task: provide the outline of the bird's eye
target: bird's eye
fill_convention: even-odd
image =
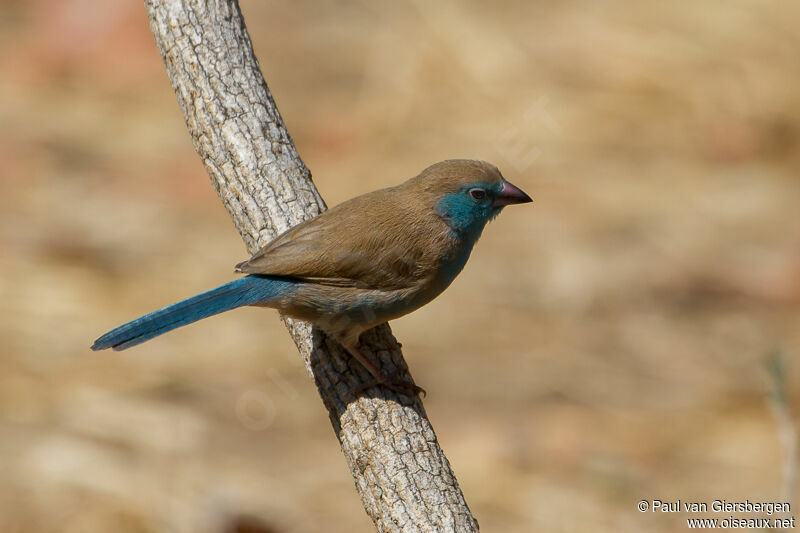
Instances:
[[[471,195],[474,200],[479,201],[483,200],[486,196],[486,192],[484,189],[480,188],[473,188],[469,190],[469,194]]]

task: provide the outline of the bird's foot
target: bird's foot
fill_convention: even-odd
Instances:
[[[414,384],[400,379],[389,378],[381,376],[380,378],[376,378],[356,386],[347,391],[346,396],[349,399],[353,399],[362,392],[373,387],[383,386],[399,394],[402,394],[413,398],[421,394],[423,398],[427,395],[425,389]]]
[[[411,397],[415,397],[421,394],[425,397],[426,391],[412,382],[405,381],[394,376],[387,376],[376,366],[359,350],[358,346],[339,339],[342,346],[372,374],[373,379],[349,390],[346,394],[347,400],[352,399],[360,393],[367,389],[378,386],[383,386],[399,394],[403,394]]]

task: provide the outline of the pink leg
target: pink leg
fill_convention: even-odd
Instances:
[[[368,388],[378,385],[384,386],[398,393],[410,394],[414,396],[421,394],[426,397],[426,391],[415,384],[396,379],[392,379],[386,376],[361,352],[357,346],[348,346],[340,341],[343,347],[370,372],[374,380],[366,383],[348,391],[348,395],[352,396]]]

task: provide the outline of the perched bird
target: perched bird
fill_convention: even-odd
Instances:
[[[358,348],[360,334],[377,325],[409,313],[428,303],[448,287],[464,266],[486,223],[498,215],[504,206],[532,202],[528,195],[504,179],[499,170],[487,162],[471,160],[448,160],[434,164],[403,184],[358,196],[290,229],[262,248],[249,260],[236,265],[236,270],[246,276],[146,315],[113,329],[96,340],[91,348],[123,350],[190,323],[241,306],[261,306],[275,308],[285,315],[312,323],[334,338],[371,373],[377,383],[393,389],[422,390],[415,385],[395,381],[384,375]]]

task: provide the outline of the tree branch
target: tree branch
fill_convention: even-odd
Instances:
[[[234,0],[145,0],[152,30],[195,147],[205,165],[214,186],[232,218],[251,254],[288,228],[323,211],[325,206],[296,150],[259,69],[238,3]],[[322,397],[366,511],[380,532],[447,531],[470,532],[478,529],[419,399],[410,399],[382,389],[348,403],[346,392],[369,377],[361,366],[343,353],[340,347],[304,322],[284,320]],[[385,324],[362,336],[363,351],[386,373],[409,378],[400,347]]]

